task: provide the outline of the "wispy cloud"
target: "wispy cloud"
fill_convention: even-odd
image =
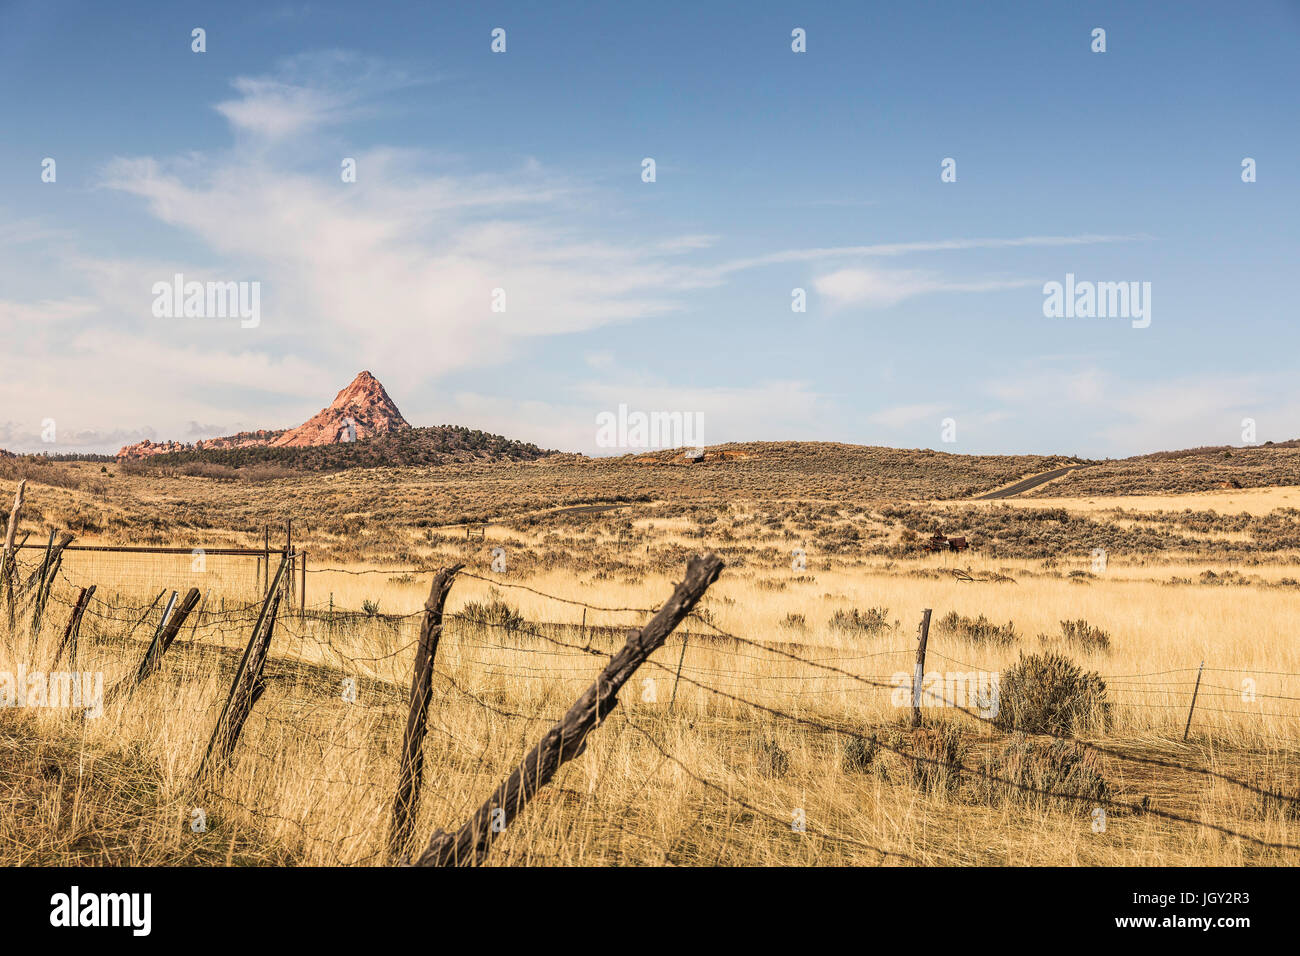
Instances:
[[[1087,245],[1152,240],[1152,236],[1145,234],[1082,234],[1071,236],[1028,236],[1004,238],[962,238],[849,246],[840,246],[793,249],[757,256],[732,260],[714,267],[709,271],[720,277],[738,271],[776,264],[799,262],[812,262],[870,257],[891,257],[920,253],[985,249],[998,249]]]
[[[366,114],[370,108],[366,103],[381,94],[430,81],[379,61],[346,51],[324,51],[282,59],[275,74],[238,77],[231,82],[240,97],[218,103],[215,107],[230,123],[234,129],[270,140],[283,139],[325,126],[342,124]]]
[[[1138,241],[1141,235],[985,237],[790,249],[744,258],[721,258],[729,237],[689,230],[680,235],[615,234],[586,213],[609,199],[574,174],[525,158],[485,168],[428,150],[379,146],[355,150],[357,181],[343,183],[336,167],[319,163],[332,128],[374,114],[391,93],[434,81],[431,75],[335,50],[285,59],[270,73],[235,78],[234,96],[215,105],[233,133],[230,148],[210,153],[116,158],[105,165],[100,186],[136,200],[141,213],[175,231],[177,254],[164,244],[145,259],[85,254],[61,236],[67,293],[34,301],[0,300],[0,326],[24,331],[0,358],[0,374],[14,382],[57,352],[61,376],[79,384],[75,394],[53,382],[0,387],[0,397],[17,423],[8,434],[29,442],[45,416],[57,418],[66,435],[193,437],[240,423],[272,427],[296,424],[361,366],[378,366],[393,393],[407,395],[451,372],[500,366],[526,355],[538,339],[574,335],[680,312],[696,290],[725,285],[747,270],[791,264],[811,266],[810,286],[833,307],[881,307],[932,292],[978,292],[1030,284],[1030,279],[956,276],[923,268],[883,269],[860,260],[969,250],[1065,246]],[[710,439],[841,437],[825,398],[807,384],[760,373],[750,382],[703,388],[621,378],[612,352],[598,346],[586,350],[589,382],[563,397],[522,403],[463,393],[455,408],[475,424],[561,447],[592,448],[594,411],[628,405],[704,412]],[[201,280],[261,282],[262,322],[255,330],[191,319],[156,319],[150,314],[151,286],[178,273]],[[877,412],[873,424],[906,426],[935,411],[925,404]],[[17,242],[35,230],[0,227],[0,243]],[[184,403],[160,402],[163,395],[185,395]]]
[[[815,278],[812,283],[815,291],[826,299],[833,308],[857,305],[874,308],[891,306],[905,299],[922,294],[941,292],[983,292],[1037,285],[1039,281],[1034,279],[961,281],[948,279],[931,272],[916,270],[889,270],[870,268],[849,268],[835,271]]]

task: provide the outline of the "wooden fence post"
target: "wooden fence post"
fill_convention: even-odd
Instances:
[[[389,861],[395,860],[402,854],[410,840],[419,803],[423,772],[423,743],[427,728],[427,713],[433,690],[432,681],[434,662],[443,627],[443,611],[454,577],[464,565],[459,564],[440,570],[435,577],[426,603],[415,660],[411,687],[409,712],[403,739],[396,795],[393,803],[387,849]]]
[[[282,556],[277,572],[269,588],[260,613],[235,674],[230,690],[197,773],[198,779],[202,779],[225,762],[236,745],[244,722],[264,690],[262,674],[282,593],[283,580],[288,562],[287,550]]]
[[[96,589],[96,585],[92,585],[87,588],[81,588],[67,625],[55,653],[52,664],[57,667],[66,649],[69,651],[69,659],[74,670],[77,658],[77,642],[81,620],[91,597]]]
[[[206,603],[211,594],[210,587],[204,594],[201,602],[194,615],[194,621],[191,629],[190,642],[195,640],[202,615],[206,607]]]
[[[1202,661],[1198,670],[1198,675],[1196,681],[1187,719],[1183,740],[1186,741],[1190,730],[1190,726],[1198,693],[1204,666],[1204,661]]]
[[[677,586],[672,596],[643,628],[631,631],[623,648],[616,653],[595,680],[484,803],[454,834],[436,830],[416,864],[422,866],[477,865],[486,857],[493,839],[521,812],[541,787],[551,780],[562,764],[583,753],[587,737],[617,705],[617,693],[646,659],[661,646],[675,627],[688,615],[724,567],[721,559],[712,554],[691,558],[684,581]]]
[[[16,572],[16,553],[14,547],[14,540],[21,510],[25,500],[26,478],[19,482],[8,520],[3,554],[0,558],[0,581],[3,585],[7,603],[10,627],[14,625],[14,610],[13,579]]]
[[[923,610],[923,616],[918,628],[918,644],[913,685],[913,704],[912,729],[919,728],[922,722],[921,706],[925,656],[932,610],[927,608]]]
[[[74,535],[64,531],[48,553],[39,578],[36,582],[36,592],[34,597],[33,634],[37,631],[46,606],[48,602],[49,595],[57,578],[66,549],[74,539]],[[53,530],[51,536],[52,540],[54,536]]]
[[[200,590],[192,587],[170,615],[166,611],[152,642],[146,651],[134,676],[126,677],[112,688],[105,696],[105,704],[111,703],[124,693],[133,693],[135,689],[160,668],[163,656],[173,643],[188,616],[199,602]],[[172,612],[172,603],[175,599],[174,591],[167,610]]]
[[[300,617],[305,619],[306,594],[307,572],[307,553],[305,550],[301,552],[301,572],[300,601]]]
[[[293,541],[292,518],[287,518],[286,523],[286,531],[285,550],[289,558],[289,572],[286,581],[286,594],[290,603],[288,607],[292,608],[294,593],[294,575],[296,555],[293,549]]]

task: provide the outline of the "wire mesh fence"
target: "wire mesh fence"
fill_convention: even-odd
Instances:
[[[1097,741],[1069,741],[1133,772],[1159,767],[1190,793],[1221,787],[1244,795],[1233,816],[1186,799],[1153,804],[1136,795],[1038,786],[999,765],[1008,736],[940,685],[923,697],[929,721],[967,723],[969,751],[961,757],[888,730],[911,703],[914,644],[865,641],[818,647],[779,635],[732,634],[702,614],[688,618],[647,662],[592,745],[593,755],[543,793],[496,859],[500,862],[927,862],[937,856],[882,840],[882,823],[857,821],[836,798],[806,792],[793,804],[786,780],[814,781],[843,773],[850,742],[866,763],[895,760],[894,777],[933,790],[937,771],[1002,794],[1028,790],[1055,802],[1221,832],[1265,852],[1294,852],[1300,673],[1207,668],[1197,727],[1208,733],[1232,726],[1270,741],[1273,755],[1257,778],[1221,773],[1208,752],[1166,758]],[[254,828],[293,861],[357,865],[380,863],[423,608],[419,600],[433,568],[311,568],[313,602],[281,607],[267,664],[268,692],[254,709],[230,767],[209,786],[177,789],[177,812],[205,821],[196,835],[224,826]],[[464,818],[581,691],[655,608],[601,605],[513,581],[462,571],[467,600],[453,601],[436,659],[428,757],[417,833]],[[150,739],[182,779],[197,765],[265,598],[245,555],[234,555],[231,587],[207,587],[153,678],[92,726],[100,739]],[[129,678],[162,625],[169,588],[182,590],[197,572],[183,566],[158,571],[151,554],[137,586],[110,586],[87,599],[73,669],[100,670],[108,687]],[[1191,697],[1195,668],[1104,675],[1120,719],[1145,728],[1180,723]],[[114,567],[64,564],[39,641],[49,648],[75,609],[82,583]],[[997,671],[997,661],[980,662],[937,641],[930,652],[936,660],[971,671]],[[343,593],[343,581],[382,578],[391,607],[365,606],[366,585]],[[523,619],[499,594],[521,593],[549,611],[545,620]],[[753,834],[783,834],[768,846]],[[667,819],[685,812],[689,825]]]

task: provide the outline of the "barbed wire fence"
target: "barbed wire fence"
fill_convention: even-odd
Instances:
[[[253,711],[234,758],[240,769],[195,792],[214,812],[255,821],[266,830],[299,841],[304,857],[336,864],[362,865],[385,862],[384,833],[397,781],[397,744],[409,714],[413,663],[427,609],[397,614],[337,607],[331,602],[282,606],[275,622],[266,670],[272,690]],[[896,680],[916,651],[914,645],[846,653],[838,647],[814,657],[799,642],[757,639],[725,631],[704,614],[691,614],[643,665],[672,688],[630,696],[608,734],[632,733],[658,758],[617,812],[593,807],[594,794],[578,794],[576,810],[599,828],[667,860],[671,852],[624,822],[664,766],[674,767],[726,810],[839,848],[841,854],[869,853],[878,861],[919,862],[913,855],[805,819],[791,821],[791,807],[773,807],[763,796],[741,791],[737,775],[716,777],[673,750],[670,729],[700,713],[744,715],[822,738],[828,747],[871,734],[870,744],[915,769],[916,779],[940,771],[1062,802],[1159,817],[1173,825],[1204,828],[1264,849],[1288,853],[1300,847],[1148,803],[1042,788],[920,748],[907,739],[874,734],[863,718],[864,695],[913,693]],[[600,605],[543,591],[528,584],[461,569],[458,577],[522,593],[582,615],[581,622],[486,617],[480,602],[446,614],[445,633],[431,676],[436,701],[429,714],[430,751],[448,750],[457,785],[428,781],[418,819],[420,832],[465,819],[516,758],[528,735],[561,721],[567,701],[618,653],[619,642],[652,619],[656,608]],[[212,726],[218,720],[225,687],[270,595],[259,594],[243,600],[209,587],[180,627],[153,683],[162,687],[177,726]],[[163,629],[166,588],[149,602],[121,589],[82,595],[82,569],[65,565],[48,599],[69,621],[80,603],[80,645],[120,664],[139,661]],[[1186,709],[1197,667],[1102,676],[1121,704],[1139,709]],[[1195,764],[1156,758],[1061,734],[1060,739],[1118,761],[1211,779],[1253,794],[1295,820],[1297,795]],[[1212,680],[1200,682],[1199,696],[1223,706],[1202,705],[1197,711],[1295,724],[1297,693],[1252,693],[1256,707],[1226,707],[1243,690]],[[993,744],[1009,739],[979,714],[940,691],[925,690],[924,705],[962,718]],[[423,576],[439,571],[430,567],[377,568],[304,567],[300,574]],[[277,805],[287,788],[276,768],[314,768],[309,778],[291,782],[307,801],[289,808]],[[1204,673],[1273,679],[1285,691],[1300,673],[1208,667]],[[554,862],[561,857],[518,847],[497,850],[507,861]],[[968,670],[983,670],[931,646],[930,655]],[[234,593],[256,594],[256,581],[231,588]],[[1300,741],[1270,732],[1280,747]],[[558,800],[549,805],[556,814],[573,801]],[[626,624],[596,623],[622,616]],[[528,796],[548,803],[541,790]]]

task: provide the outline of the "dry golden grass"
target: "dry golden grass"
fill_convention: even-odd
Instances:
[[[755,500],[737,500],[708,513],[649,505],[619,512],[562,515],[489,527],[483,542],[453,532],[388,525],[366,536],[360,559],[310,559],[306,616],[283,606],[268,669],[270,688],[253,713],[230,767],[207,787],[193,780],[254,618],[260,579],[248,558],[70,554],[34,648],[21,618],[11,647],[0,641],[0,672],[48,666],[77,585],[97,583],[101,599],[84,622],[78,670],[103,671],[107,687],[136,667],[159,612],[141,617],[160,589],[197,586],[211,594],[148,683],[90,720],[56,708],[0,708],[0,861],[8,863],[379,864],[393,794],[415,637],[431,574],[424,570],[462,560],[469,566],[451,591],[447,632],[439,649],[417,835],[461,823],[583,689],[641,614],[590,608],[654,608],[669,594],[690,553],[716,549],[729,564],[697,613],[640,671],[610,718],[493,847],[491,864],[863,864],[1200,865],[1295,862],[1300,837],[1295,805],[1187,768],[1213,771],[1268,791],[1300,793],[1300,646],[1293,640],[1295,554],[1280,551],[1251,565],[1249,578],[1224,577],[1232,562],[1179,554],[1117,555],[1096,575],[1086,554],[1036,559],[966,554],[896,557],[850,548],[818,549],[816,531],[848,526],[844,512],[829,511],[822,526]],[[1004,671],[1024,652],[1058,650],[1105,678],[1115,722],[1086,739],[1104,750],[1090,758],[1112,789],[1105,800],[1032,799],[987,785],[979,769],[1015,766],[1006,735],[952,707],[928,706],[925,733],[904,732],[917,621],[923,606],[935,609],[926,671]],[[951,789],[918,779],[912,769],[947,733],[963,753]],[[972,641],[937,626],[948,612],[1012,626],[1019,637],[1009,646]],[[1108,652],[1063,645],[1060,622],[1082,619],[1110,634]],[[503,600],[528,623],[512,629],[472,623],[465,611]],[[871,632],[839,630],[834,614],[883,609],[884,626]],[[876,737],[881,746],[861,773],[845,762],[845,746],[853,736]],[[1206,661],[1190,740],[1181,740],[1196,667]],[[311,552],[328,551],[329,535],[317,528],[299,538]],[[790,552],[808,536],[807,568],[794,571]],[[1104,516],[1103,502],[1049,503]],[[172,529],[163,536],[174,544],[193,540],[193,530]],[[253,535],[225,530],[219,543],[254,542]],[[899,530],[868,516],[884,539],[896,541]],[[489,568],[496,547],[505,548],[507,572]],[[206,814],[206,830],[191,830],[196,807]],[[1104,833],[1094,830],[1096,807],[1106,807]],[[1151,511],[1176,511],[1178,502],[1154,500]],[[1271,502],[1283,489],[1249,494]]]
[[[1021,497],[983,502],[971,502],[974,507],[986,507],[1001,504],[1031,508],[1065,507],[1071,510],[1088,513],[1122,508],[1137,511],[1179,511],[1185,509],[1200,511],[1212,510],[1234,514],[1243,512],[1254,515],[1265,515],[1277,509],[1300,507],[1300,487],[1293,485],[1237,489],[1222,489],[1165,495],[1091,495],[1084,497],[1056,497],[1046,490],[1033,497]],[[1051,489],[1054,483],[1049,483],[1044,489]]]
[[[901,759],[864,775],[841,767],[843,734],[882,732],[901,715],[891,693],[773,652],[719,640],[693,621],[673,708],[668,707],[682,644],[672,641],[654,656],[590,746],[501,839],[491,862],[563,864],[802,864],[904,862],[955,864],[1229,864],[1287,861],[1291,856],[1193,825],[1112,809],[1105,834],[1094,833],[1088,807],[1055,800],[1038,807],[915,788]],[[161,671],[135,697],[83,722],[58,710],[4,711],[0,779],[13,812],[0,827],[0,853],[7,862],[378,864],[393,789],[413,640],[428,574],[407,582],[390,570],[366,575],[321,571],[309,586],[334,593],[336,622],[284,615],[276,639],[270,690],[255,712],[233,765],[210,792],[191,782],[250,623],[209,609],[196,634],[177,643]],[[1106,675],[1177,673],[1109,681],[1117,722],[1103,745],[1294,790],[1299,730],[1291,703],[1240,701],[1241,676],[1260,671],[1300,671],[1300,652],[1276,628],[1289,615],[1285,594],[1221,588],[1175,589],[1122,573],[1086,584],[1047,576],[999,584],[913,577],[902,567],[825,571],[814,561],[808,572],[749,567],[726,570],[704,603],[717,628],[886,685],[910,670],[915,620],[921,606],[1014,622],[1023,637],[1017,647],[995,649],[933,635],[929,669],[1000,669],[1065,619],[1082,617],[1112,633],[1111,653],[1071,656]],[[596,627],[637,623],[640,615],[590,612],[583,632],[581,609],[503,585],[520,583],[571,600],[610,606],[650,607],[670,591],[672,576],[648,571],[626,580],[593,580],[551,570],[520,579],[460,579],[449,602],[452,619],[440,650],[419,834],[463,819],[595,674],[601,659],[564,644],[612,650],[617,637]],[[1141,803],[1279,843],[1297,843],[1297,822],[1269,809],[1250,791],[1188,773],[1106,758],[1103,769],[1121,804]],[[124,640],[130,614],[87,622],[81,669],[104,669],[109,685],[137,662],[147,628]],[[505,598],[529,621],[568,624],[542,630],[559,642],[468,624],[456,616],[468,602]],[[900,624],[870,637],[839,633],[826,625],[837,608],[885,606]],[[1203,682],[1192,743],[1179,741],[1194,668],[1203,656],[1215,669]],[[1258,695],[1295,693],[1295,678],[1256,674]],[[996,746],[987,727],[960,715],[975,752]],[[342,617],[368,599],[401,619]],[[775,772],[762,748],[772,740],[787,764]],[[207,832],[189,831],[194,806],[207,812]],[[345,676],[359,682],[356,704],[341,696]],[[58,627],[48,626],[35,655],[48,654]],[[806,629],[781,627],[789,613],[804,613]],[[803,811],[807,832],[790,830],[796,811]],[[0,654],[0,671],[17,664]]]

